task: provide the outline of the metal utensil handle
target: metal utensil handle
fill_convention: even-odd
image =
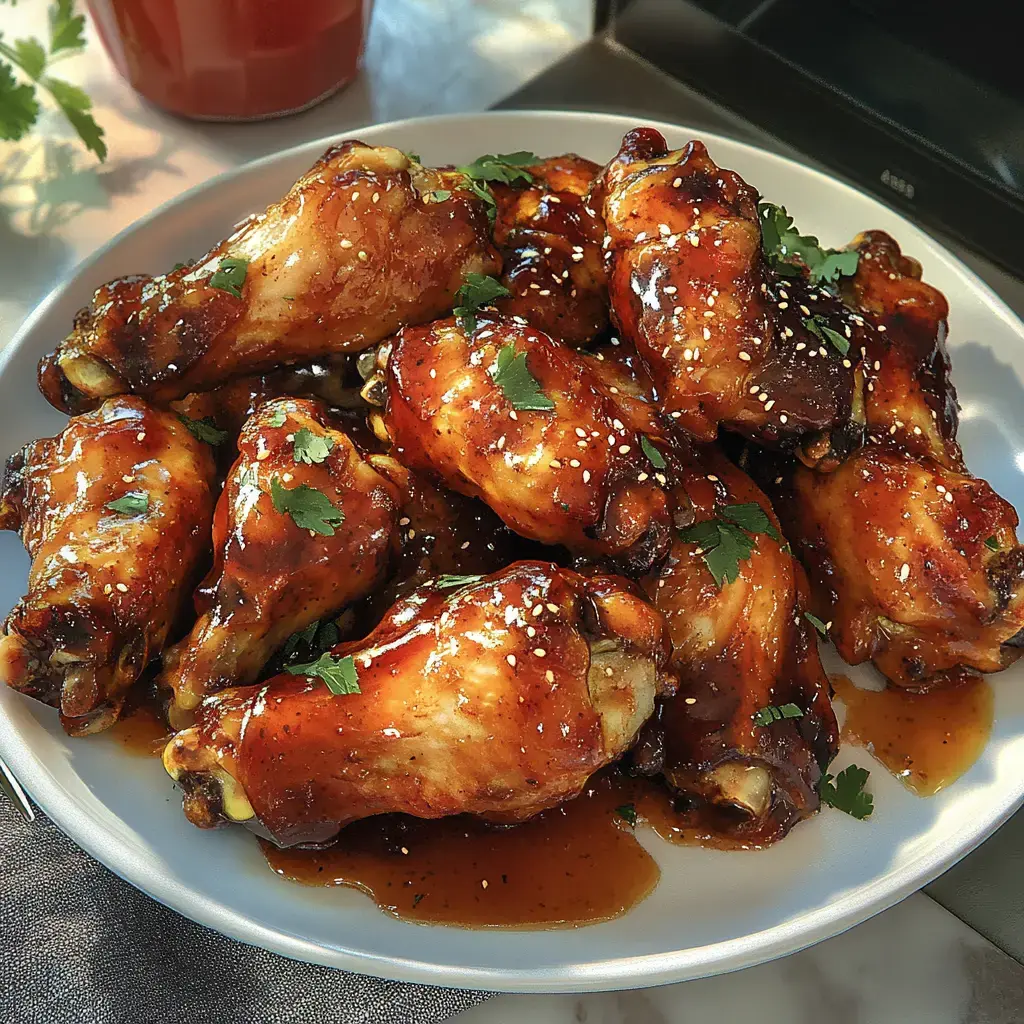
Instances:
[[[35,820],[35,811],[26,793],[6,763],[0,758],[0,790],[18,807],[26,821],[31,822]]]

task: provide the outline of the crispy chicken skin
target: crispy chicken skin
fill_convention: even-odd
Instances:
[[[125,278],[100,287],[90,306],[79,313],[72,333],[40,365],[40,388],[51,403],[67,412],[93,399],[125,392],[140,393],[161,402],[211,388],[230,377],[260,371],[284,362],[303,362],[330,352],[363,350],[408,323],[426,322],[447,311],[467,272],[490,274],[499,268],[481,200],[459,187],[461,176],[420,166],[396,149],[347,141],[329,150],[282,200],[248,221],[196,263],[161,276]],[[225,258],[248,262],[239,297],[210,283]],[[426,194],[447,187],[452,191],[444,202],[429,201]]]
[[[665,616],[680,691],[665,703],[644,741],[658,747],[663,774],[673,788],[697,803],[712,828],[730,837],[759,844],[775,841],[820,807],[817,787],[824,770],[838,751],[838,729],[829,698],[831,690],[820,660],[814,630],[806,618],[807,584],[804,572],[781,542],[762,532],[749,560],[740,560],[738,579],[719,588],[694,545],[677,537],[666,562],[642,581],[654,606]],[[747,476],[715,449],[702,449],[681,462],[673,495],[679,519],[700,522],[720,516],[724,506],[757,503],[779,528],[767,498]],[[805,715],[761,727],[752,718],[761,708],[795,703]]]
[[[858,325],[838,299],[799,280],[780,279],[768,268],[762,249],[756,192],[734,172],[717,167],[699,141],[670,153],[662,136],[653,129],[639,128],[626,135],[619,153],[605,169],[593,195],[604,215],[612,315],[624,336],[634,344],[652,373],[664,411],[700,441],[713,441],[720,425],[773,448],[791,446],[802,437],[848,421],[853,394],[853,362],[809,332],[804,322],[813,315],[858,346]]]
[[[457,590],[428,584],[394,607],[374,633],[360,642],[338,645],[333,654],[353,657],[361,692],[335,697],[319,678],[283,673],[261,686],[228,690],[203,702],[196,725],[173,738],[164,752],[164,765],[185,791],[185,812],[194,823],[205,827],[227,820],[246,820],[281,845],[327,842],[349,821],[397,811],[427,819],[468,812],[496,822],[518,822],[577,794],[593,772],[622,755],[652,711],[665,656],[662,617],[622,579],[605,576],[584,577],[544,562],[520,562]]]
[[[574,154],[550,158],[528,168],[534,183],[524,187],[492,183],[492,189],[498,206],[493,238],[503,257],[502,282],[512,294],[496,303],[502,312],[523,317],[536,328],[573,346],[585,345],[608,328],[608,295],[602,248],[604,225],[598,213],[589,203],[588,194],[600,166]]]
[[[382,580],[392,554],[400,501],[396,488],[365,461],[346,434],[338,429],[322,404],[313,399],[280,399],[263,404],[245,426],[239,438],[239,454],[217,506],[214,521],[214,565],[196,597],[200,616],[188,637],[166,652],[159,682],[173,691],[172,719],[179,722],[208,694],[232,685],[254,683],[267,660],[289,635],[365,596]],[[313,487],[345,518],[316,530],[300,527],[273,496],[301,490]],[[300,430],[332,443],[321,463],[299,463],[296,454]]]
[[[453,319],[403,331],[395,341],[388,361],[385,423],[397,458],[411,469],[431,473],[452,489],[483,500],[517,533],[543,543],[564,545],[576,554],[609,559],[629,571],[644,571],[668,550],[670,524],[663,480],[641,448],[641,432],[646,424],[631,421],[629,407],[605,385],[580,354],[540,332],[505,316],[482,315],[470,337]],[[494,378],[499,350],[511,345],[526,358],[526,367],[554,408],[547,410],[517,410]]]
[[[59,707],[63,727],[72,735],[100,731],[115,722],[128,690],[150,660],[161,651],[169,631],[184,608],[207,556],[214,503],[211,448],[195,439],[173,414],[154,409],[137,397],[121,397],[105,401],[99,409],[73,418],[57,437],[34,441],[9,458],[0,497],[0,527],[19,531],[32,560],[27,593],[8,616],[0,643],[0,677],[14,688]],[[117,511],[108,505],[134,493],[139,510]]]
[[[1024,625],[1024,552],[1016,541],[1017,516],[1011,505],[966,470],[956,440],[956,396],[948,379],[949,363],[945,348],[947,306],[942,294],[920,280],[920,265],[902,255],[896,242],[881,232],[869,232],[854,241],[862,259],[847,290],[873,328],[864,360],[863,423],[864,445],[831,474],[814,473],[802,466],[752,460],[770,493],[786,532],[811,578],[815,614],[832,624],[830,636],[844,659],[853,665],[871,659],[892,684],[919,691],[954,685],[975,672],[998,671],[1020,654],[1013,642]]]

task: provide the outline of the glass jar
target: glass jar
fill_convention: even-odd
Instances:
[[[361,57],[371,0],[88,0],[88,5],[104,45],[122,76],[144,97],[168,111],[188,117],[212,120],[245,120],[266,118],[302,110],[322,100],[355,77]]]

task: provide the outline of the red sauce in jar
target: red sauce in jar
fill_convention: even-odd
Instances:
[[[361,54],[368,0],[148,0],[87,0],[100,35],[119,72],[148,100],[176,114],[207,119],[255,119],[299,110],[323,98],[355,76]]]

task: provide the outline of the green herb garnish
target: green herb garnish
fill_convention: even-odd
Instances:
[[[8,43],[0,39],[0,139],[17,140],[23,138],[38,120],[40,107],[37,97],[40,88],[47,92],[75,130],[86,147],[102,161],[107,156],[107,148],[103,138],[104,132],[91,115],[91,100],[80,88],[48,74],[53,64],[84,49],[84,16],[74,13],[74,0],[55,0],[48,7],[49,35],[46,47],[36,39],[21,39]]]
[[[105,507],[119,513],[132,515],[148,512],[149,500],[148,493],[140,491],[130,491],[121,497],[106,504]]]
[[[283,426],[287,418],[288,412],[282,407],[277,407],[268,418],[267,422],[270,427],[279,428]]]
[[[433,582],[434,587],[438,589],[459,588],[477,583],[485,579],[484,575],[466,575],[444,574],[437,577]]]
[[[308,660],[315,659],[335,646],[340,640],[341,634],[337,623],[331,619],[315,621],[302,630],[291,634],[285,642],[280,653],[280,661],[285,664],[301,657]]]
[[[533,175],[524,168],[541,162],[539,156],[527,151],[518,151],[513,153],[503,154],[487,154],[478,158],[470,164],[456,168],[468,178],[477,181],[495,181],[511,184],[520,181],[528,184],[533,182]]]
[[[275,476],[271,481],[271,495],[273,506],[277,512],[289,514],[297,527],[326,536],[334,536],[335,528],[345,520],[344,512],[332,504],[324,494],[316,489],[303,484],[291,489],[282,486]]]
[[[456,294],[457,305],[453,308],[453,313],[462,329],[468,334],[473,332],[477,325],[476,314],[479,309],[492,303],[495,299],[507,296],[511,294],[498,280],[492,277],[473,273],[469,273]]]
[[[324,462],[334,446],[334,441],[329,437],[313,433],[307,428],[303,427],[294,434],[293,447],[293,455],[295,463],[319,464]]]
[[[286,667],[286,671],[295,675],[301,674],[321,678],[333,695],[349,695],[362,693],[358,681],[358,675],[352,655],[336,658],[329,653],[324,653],[314,661]]]
[[[174,272],[182,269],[186,269],[191,265],[180,261],[176,262],[172,268],[172,272]]]
[[[985,539],[984,543],[987,548],[993,551],[999,550],[999,544],[996,537],[994,535]]]
[[[209,279],[209,286],[227,291],[235,297],[240,299],[242,295],[241,289],[246,279],[248,261],[240,258],[227,257],[221,259],[218,268]]]
[[[820,619],[810,612],[805,612],[804,615],[806,620],[811,624],[821,637],[827,638],[828,634],[828,628],[825,622]]]
[[[635,828],[638,818],[637,812],[634,804],[630,803],[619,806],[615,809],[615,813],[622,819],[627,822],[630,826]]]
[[[523,352],[517,355],[514,342],[510,342],[499,350],[495,369],[491,375],[495,383],[502,391],[505,397],[516,410],[548,411],[554,408],[554,402],[543,394],[539,383],[527,368],[527,354]]]
[[[850,341],[844,336],[828,326],[826,319],[818,313],[808,318],[802,320],[803,326],[822,343],[830,342],[841,354],[846,355],[850,347]]]
[[[666,461],[664,457],[661,453],[645,435],[641,435],[640,446],[644,454],[655,469],[662,470],[666,468]]]
[[[222,430],[217,427],[212,417],[206,417],[199,419],[194,419],[179,412],[178,417],[193,436],[198,440],[214,446],[219,446],[230,436],[228,431]]]
[[[861,820],[868,818],[873,812],[873,797],[863,789],[870,774],[868,770],[855,765],[851,765],[834,777],[827,773],[821,781],[819,791],[822,802]]]
[[[449,199],[453,193],[449,190],[440,189],[429,191],[424,194],[424,199],[429,203],[440,203]]]
[[[679,531],[680,540],[699,546],[701,556],[719,588],[726,582],[732,583],[739,577],[739,562],[749,560],[757,542],[750,534],[764,533],[777,542],[781,542],[781,537],[762,508],[755,502],[722,507],[719,517],[700,522]]]
[[[762,246],[769,263],[775,271],[785,276],[794,277],[800,275],[800,263],[807,267],[812,284],[833,283],[841,276],[852,276],[856,271],[860,255],[854,250],[834,250],[821,248],[815,236],[803,236],[794,228],[794,223],[785,208],[761,201],[758,205],[762,235]]]
[[[803,717],[804,713],[800,707],[792,702],[780,706],[770,705],[762,708],[755,712],[752,717],[755,724],[761,727],[767,727],[779,720]]]

